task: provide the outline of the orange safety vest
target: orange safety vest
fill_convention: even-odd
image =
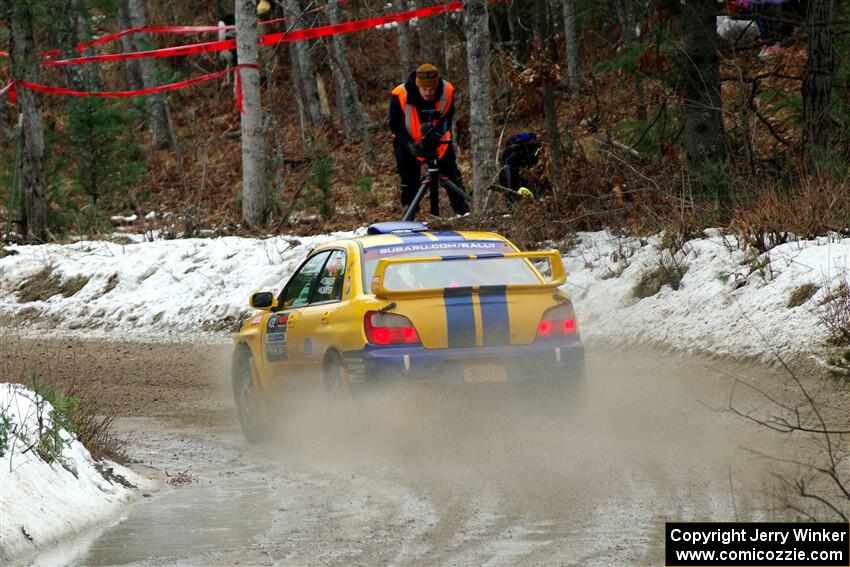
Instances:
[[[407,89],[403,83],[393,89],[392,95],[398,97],[400,105],[404,110],[406,128],[414,143],[420,144],[423,138],[420,127],[420,119],[417,110],[414,105],[408,104],[407,97]],[[445,116],[453,101],[454,86],[449,82],[441,79],[443,87],[441,98],[435,102],[435,110],[440,111],[440,117]],[[437,146],[437,155],[438,159],[442,159],[448,148],[448,144],[441,144]],[[447,131],[439,140],[447,142],[452,139],[451,131]],[[419,161],[425,161],[425,157],[418,157]]]

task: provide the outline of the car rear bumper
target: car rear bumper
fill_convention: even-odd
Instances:
[[[362,350],[345,353],[344,358],[353,383],[404,380],[421,382],[432,381],[451,383],[486,382],[565,382],[581,381],[584,373],[584,349],[579,337],[571,337],[565,340],[540,342],[522,345],[435,349],[404,345],[383,347],[368,345]]]

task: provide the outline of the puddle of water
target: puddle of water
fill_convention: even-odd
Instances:
[[[191,555],[215,549],[243,546],[268,529],[272,514],[268,505],[269,491],[259,483],[250,484],[235,482],[231,484],[217,483],[207,486],[187,486],[165,491],[136,505],[126,518],[94,535],[68,545],[64,550],[54,549],[51,554],[56,561],[42,555],[38,562],[96,566],[125,564],[168,557]]]

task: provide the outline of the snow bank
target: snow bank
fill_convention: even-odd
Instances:
[[[0,383],[0,416],[10,418],[11,429],[8,433],[8,446],[0,460],[0,563],[9,564],[13,558],[19,558],[56,543],[59,539],[104,520],[115,514],[124,505],[133,499],[136,493],[130,486],[150,487],[151,482],[112,462],[102,462],[100,466],[109,468],[127,482],[127,487],[116,480],[109,481],[97,470],[95,462],[82,444],[66,431],[61,432],[62,439],[66,441],[61,458],[62,463],[48,464],[37,456],[34,450],[26,450],[37,436],[39,414],[44,418],[45,427],[49,427],[51,406],[44,401],[39,411],[35,392],[16,384]]]
[[[585,338],[617,343],[651,343],[683,350],[741,357],[771,358],[769,348],[793,356],[809,354],[822,346],[827,332],[819,323],[817,309],[828,285],[849,273],[850,240],[836,237],[787,243],[761,255],[742,250],[736,240],[708,230],[705,237],[688,242],[678,258],[688,268],[677,291],[665,286],[657,295],[638,300],[631,292],[644,274],[657,265],[661,251],[661,236],[645,239],[623,238],[606,231],[578,234],[579,244],[563,257],[570,275],[565,288],[573,294]],[[363,234],[363,228],[353,232],[307,237],[185,239],[121,244],[88,240],[72,244],[10,247],[17,253],[0,259],[0,316],[13,316],[54,329],[101,329],[107,333],[172,334],[170,339],[202,339],[213,331],[229,333],[249,310],[247,299],[252,291],[278,291],[312,248],[329,240]],[[43,280],[46,266],[60,283],[81,276],[88,279],[83,287],[67,297],[58,292],[45,300],[21,302],[22,284],[38,273]],[[786,307],[791,294],[806,282],[821,287],[815,296],[799,307]]]
[[[579,234],[579,244],[563,258],[569,277],[565,288],[572,293],[585,338],[637,345],[649,343],[691,352],[775,360],[774,351],[788,358],[807,356],[823,347],[827,334],[818,317],[818,308],[827,288],[848,277],[850,253],[850,239],[822,238],[783,244],[764,254],[741,250],[736,239],[708,230],[705,237],[687,242],[677,260],[687,268],[678,291],[666,285],[654,296],[638,299],[632,292],[645,273],[659,266],[662,239],[658,236],[646,239],[620,238],[607,231]],[[788,307],[790,296],[801,286],[808,283],[820,288],[814,296],[800,306]]]
[[[309,237],[277,237],[262,239],[231,238],[164,240],[123,244],[101,241],[84,241],[65,245],[11,246],[6,249],[17,253],[0,259],[0,315],[14,316],[55,329],[88,329],[162,331],[198,333],[202,331],[230,331],[249,308],[248,297],[252,291],[279,290],[311,248],[325,241],[352,236],[351,232]],[[49,278],[51,273],[57,282],[50,297],[22,302],[23,286],[31,288]],[[66,290],[67,297],[60,292],[62,284],[81,277],[86,284],[73,294]]]

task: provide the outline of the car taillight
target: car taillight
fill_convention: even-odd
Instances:
[[[368,311],[364,319],[364,327],[368,343],[378,345],[411,344],[419,344],[420,340],[416,329],[408,318],[401,315],[389,313],[383,313],[376,311]]]
[[[576,320],[574,311],[571,304],[564,304],[550,309],[545,312],[538,326],[537,333],[537,338],[543,338],[573,335],[576,331]]]

